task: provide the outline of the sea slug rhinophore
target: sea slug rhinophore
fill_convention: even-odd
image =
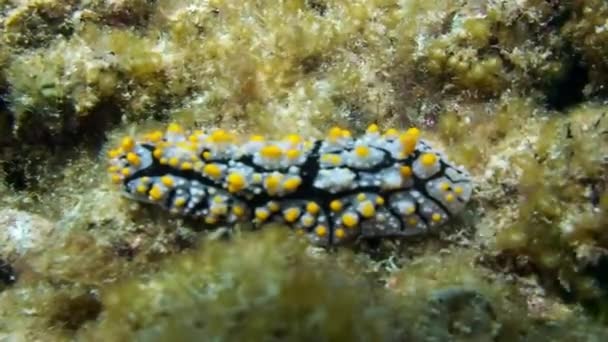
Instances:
[[[230,224],[239,221],[251,221],[257,225],[275,221],[284,222],[300,234],[307,234],[314,244],[326,246],[344,243],[358,238],[385,237],[401,237],[420,234],[447,221],[449,217],[461,211],[471,196],[472,184],[466,171],[450,163],[443,154],[432,149],[428,143],[420,139],[420,131],[416,128],[400,131],[392,129],[380,133],[377,125],[370,125],[365,134],[354,139],[349,131],[337,127],[331,128],[324,139],[314,140],[292,134],[278,140],[267,140],[261,136],[253,136],[242,142],[235,134],[219,129],[208,131],[197,130],[189,132],[176,124],[170,124],[165,132],[155,131],[144,135],[140,141],[126,136],[117,148],[109,151],[110,165],[109,170],[113,182],[122,185],[127,196],[138,201],[154,203],[175,214],[204,219],[207,224]]]

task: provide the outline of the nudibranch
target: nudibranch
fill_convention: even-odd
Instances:
[[[203,219],[207,224],[231,224],[241,221],[262,225],[269,222],[282,222],[300,234],[306,234],[314,244],[325,246],[341,244],[361,238],[384,237],[402,237],[420,234],[443,224],[452,216],[463,210],[472,193],[472,183],[466,171],[450,162],[421,138],[417,127],[401,131],[391,128],[382,133],[374,123],[359,137],[353,137],[349,131],[338,127],[331,128],[324,139],[308,139],[296,134],[290,134],[281,139],[269,140],[258,134],[242,140],[235,134],[221,129],[185,131],[180,125],[170,124],[165,131],[153,131],[138,138],[124,137],[118,147],[109,151],[109,171],[113,182],[121,185],[125,194],[134,200],[156,204],[174,214]]]

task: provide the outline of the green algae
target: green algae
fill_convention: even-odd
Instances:
[[[571,42],[571,43],[582,56],[588,69],[589,84],[585,87],[585,91],[591,95],[600,93],[605,94],[605,89],[607,80],[606,76],[608,65],[608,23],[606,23],[606,16],[608,13],[608,6],[605,2],[594,0],[586,0],[588,1],[575,2],[572,9],[571,19],[567,22],[563,28],[563,33]]]
[[[508,228],[501,232],[497,239],[498,247],[522,255],[528,255],[544,277],[548,277],[554,286],[563,286],[581,298],[597,298],[603,295],[592,275],[586,269],[586,265],[594,264],[606,249],[606,237],[602,229],[606,221],[606,210],[600,204],[605,191],[605,157],[608,150],[608,141],[605,137],[606,125],[604,118],[605,106],[586,105],[572,110],[568,117],[549,119],[540,129],[537,144],[526,153],[516,156],[511,162],[521,170],[518,187],[520,199],[517,209],[518,219]]]

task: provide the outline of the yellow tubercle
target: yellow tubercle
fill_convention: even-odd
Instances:
[[[146,134],[144,135],[144,139],[150,142],[158,142],[163,139],[163,134],[162,132],[157,130]]]
[[[289,142],[290,144],[295,145],[299,144],[302,140],[302,139],[299,135],[295,134],[290,134],[285,137],[285,141]]]
[[[441,221],[441,215],[438,213],[433,213],[431,217],[431,218],[434,222],[438,222]]]
[[[276,212],[279,211],[280,207],[279,203],[275,201],[269,201],[267,205],[269,210],[272,212]]]
[[[343,228],[337,228],[334,233],[335,237],[339,239],[343,239],[344,238],[346,234]]]
[[[405,158],[414,152],[417,144],[417,138],[414,137],[405,133],[407,134],[402,134],[400,137],[400,141],[402,148],[402,153]]]
[[[174,201],[174,205],[177,207],[181,207],[185,205],[186,201],[186,198],[184,197],[177,197]]]
[[[222,169],[216,164],[206,164],[203,169],[203,173],[210,177],[218,179],[222,174]]]
[[[253,142],[261,142],[265,141],[265,137],[261,135],[253,135],[250,137],[250,141]]]
[[[114,165],[109,167],[108,167],[107,171],[110,173],[118,172],[121,169],[118,166]]]
[[[254,173],[252,176],[252,181],[257,184],[262,182],[263,179],[262,174],[258,173]]]
[[[111,178],[112,183],[117,184],[121,182],[122,181],[122,177],[118,174],[113,174],[112,173]]]
[[[329,153],[331,154],[326,154],[322,155],[321,160],[322,161],[328,164],[330,164],[336,166],[340,165],[342,163],[342,159],[340,155],[336,154],[333,154]]]
[[[136,191],[141,194],[145,194],[147,191],[147,186],[143,185],[144,184],[140,184],[136,187]]]
[[[275,145],[268,145],[261,148],[260,153],[264,158],[273,159],[277,159],[281,157],[283,153],[282,149],[279,146]]]
[[[446,202],[453,202],[455,198],[453,194],[449,193],[447,194],[446,194],[444,198]]]
[[[173,187],[174,185],[174,181],[172,177],[170,176],[165,176],[161,177],[161,183],[166,186],[169,187]]]
[[[299,216],[300,214],[300,209],[298,208],[288,208],[290,209],[286,209],[283,213],[283,218],[284,218],[286,222],[291,223],[295,222]]]
[[[401,166],[400,168],[400,172],[402,176],[407,178],[412,176],[412,170],[410,166]]]
[[[315,221],[314,217],[310,215],[304,215],[301,220],[303,225],[307,227],[311,226]]]
[[[444,191],[448,191],[450,187],[450,184],[447,182],[442,182],[439,186],[440,190]]]
[[[332,200],[330,203],[330,209],[335,212],[339,211],[342,209],[343,205],[341,201],[336,199],[337,200]]]
[[[267,209],[263,208],[256,208],[255,213],[255,217],[260,221],[266,221],[270,215],[270,213]]]
[[[213,205],[210,207],[210,211],[213,215],[218,216],[225,215],[227,211],[227,206],[223,203],[220,204]]]
[[[416,218],[411,218],[409,219],[408,219],[407,223],[410,225],[416,225],[418,222]]]
[[[327,227],[323,225],[319,225],[315,228],[315,232],[318,237],[324,237],[327,235],[328,231]]]
[[[198,135],[190,134],[192,135],[188,136],[188,141],[192,143],[198,143],[199,140]]]
[[[276,191],[279,187],[282,177],[281,175],[277,174],[270,174],[265,180],[265,188],[270,191]]]
[[[138,155],[132,152],[128,152],[126,157],[128,162],[132,165],[137,166],[139,166],[141,162],[141,161]]]
[[[306,206],[306,211],[311,214],[316,215],[320,210],[320,206],[315,202],[311,202],[308,202]]]
[[[121,142],[121,148],[125,151],[132,151],[135,146],[135,142],[133,138],[131,137],[124,137]]]
[[[108,157],[113,159],[119,157],[123,152],[121,148],[115,148],[117,149],[112,149],[108,151]]]
[[[283,185],[286,191],[294,191],[300,186],[301,182],[301,181],[300,177],[291,177],[285,181]]]
[[[233,134],[221,129],[218,129],[211,133],[209,137],[210,141],[216,143],[229,143],[234,141],[234,136]]]
[[[208,151],[204,151],[202,154],[203,159],[207,160],[211,160],[212,158],[212,153]]]
[[[354,228],[358,223],[359,219],[357,215],[353,213],[344,213],[341,218],[344,225],[349,228]]]
[[[179,158],[175,157],[171,157],[168,162],[168,164],[172,167],[176,167],[178,166],[180,162]]]
[[[162,190],[157,184],[153,185],[148,194],[150,199],[154,201],[158,201],[158,200],[162,199],[163,195],[164,194]]]
[[[421,133],[419,129],[414,127],[410,128],[405,132],[405,134],[413,137],[416,139],[418,139],[419,138]]]
[[[388,138],[393,138],[397,136],[398,135],[398,131],[394,128],[390,128],[385,131],[384,136]]]
[[[342,133],[342,129],[338,127],[333,127],[328,131],[327,138],[330,142],[335,142],[343,136]]]
[[[368,200],[360,204],[360,207],[359,207],[361,215],[366,218],[370,218],[374,216],[376,212],[375,207],[372,202]]]
[[[378,125],[374,124],[372,124],[368,126],[366,130],[366,133],[371,134],[377,133],[379,132],[379,128]]]
[[[205,223],[210,224],[216,224],[218,220],[217,219],[215,216],[206,216],[205,219]]]
[[[167,128],[167,132],[173,133],[175,134],[184,132],[183,131],[183,129],[179,124],[175,123],[170,123]]]
[[[463,188],[459,186],[456,186],[454,189],[454,193],[458,194],[459,195],[463,193]]]
[[[246,180],[244,176],[242,174],[237,172],[232,172],[234,173],[230,173],[226,179],[228,186],[228,191],[232,193],[237,192],[243,189],[246,185]]]
[[[366,158],[369,156],[370,152],[370,151],[369,147],[360,145],[355,147],[355,154],[360,158]]]
[[[155,150],[154,148],[153,155],[156,159],[160,159],[163,153],[163,150],[160,148],[156,148]]]
[[[240,205],[234,205],[232,209],[233,214],[238,217],[240,217],[244,216],[245,212],[245,209]]]
[[[194,166],[193,165],[191,162],[183,162],[180,167],[182,171],[183,170],[192,170]]]
[[[127,175],[128,177],[131,173],[131,170],[128,168],[124,168],[121,170],[121,174],[126,177]]]
[[[178,147],[182,149],[191,151],[195,152],[198,147],[195,143],[185,141],[181,141],[174,144]]]
[[[420,160],[423,166],[427,167],[431,167],[435,165],[437,161],[437,157],[435,154],[431,153],[424,153],[420,158]]]
[[[376,204],[380,206],[383,205],[384,205],[385,201],[383,197],[381,196],[377,196],[376,199]]]
[[[300,155],[300,151],[295,149],[290,149],[286,151],[286,154],[287,158],[292,159],[297,159]]]

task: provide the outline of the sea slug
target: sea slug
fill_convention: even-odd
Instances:
[[[401,237],[420,234],[445,222],[464,208],[471,196],[472,184],[466,171],[449,162],[446,157],[420,138],[420,132],[416,127],[401,131],[392,128],[381,133],[377,125],[371,125],[361,137],[354,138],[348,130],[333,127],[324,139],[315,140],[292,134],[277,140],[267,140],[262,136],[256,135],[242,141],[233,133],[220,129],[187,131],[177,124],[170,124],[165,132],[155,131],[146,134],[140,139],[125,136],[118,147],[109,151],[109,170],[113,182],[122,185],[125,194],[132,199],[156,204],[174,214],[200,218],[209,224],[230,224],[239,221],[250,221],[257,225],[275,221],[284,222],[299,234],[307,234],[314,244],[326,246],[340,244],[361,238],[382,237]]]

